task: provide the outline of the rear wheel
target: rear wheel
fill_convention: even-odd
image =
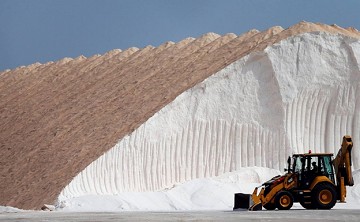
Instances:
[[[293,197],[291,193],[287,191],[280,191],[275,197],[275,203],[276,207],[280,210],[286,210],[290,209],[293,205]]]
[[[337,196],[335,187],[332,184],[328,183],[321,183],[317,185],[316,186],[313,190],[313,202],[315,207],[319,209],[330,209],[336,204]]]

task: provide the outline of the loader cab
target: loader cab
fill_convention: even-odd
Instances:
[[[314,179],[318,176],[326,176],[335,184],[334,170],[332,163],[332,158],[333,154],[324,154],[326,153],[318,154],[314,153],[314,154],[308,153],[310,154],[293,154],[293,165],[292,170],[298,177],[298,188],[303,189],[308,189]]]

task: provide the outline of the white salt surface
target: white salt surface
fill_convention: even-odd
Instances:
[[[96,212],[133,211],[179,211],[189,210],[193,211],[206,210],[223,210],[227,211],[232,210],[234,202],[234,193],[252,193],[255,187],[260,185],[272,177],[281,174],[278,170],[256,167],[243,168],[238,171],[224,174],[218,177],[203,179],[197,179],[180,184],[175,185],[167,189],[155,192],[128,192],[115,195],[89,195],[73,198],[59,203],[57,207],[57,211]],[[356,186],[347,188],[348,192],[347,203],[337,203],[334,209],[360,209],[360,170],[353,173]],[[293,209],[303,209],[299,204],[295,203]]]
[[[360,96],[360,47],[360,41],[346,36],[317,32],[290,37],[259,52],[251,53],[226,67],[180,95],[132,133],[119,141],[115,146],[77,175],[68,186],[64,188],[59,197],[59,201],[86,195],[114,195],[130,192],[144,192],[161,190],[171,185],[195,179],[208,178],[239,170],[243,167],[255,166],[282,169],[286,164],[286,158],[293,153],[304,153],[310,149],[314,152],[325,152],[336,153],[340,147],[343,135],[347,134],[352,136],[354,143],[352,156],[354,171],[360,167],[360,152],[357,144],[360,144]]]
[[[0,213],[10,213],[23,212],[24,210],[13,207],[5,206],[0,206]]]

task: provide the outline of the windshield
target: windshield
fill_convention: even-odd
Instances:
[[[294,160],[294,172],[296,173],[300,173],[300,172],[302,168],[302,163],[300,157],[295,157]]]

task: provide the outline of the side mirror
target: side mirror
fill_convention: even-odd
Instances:
[[[285,172],[287,170],[288,173],[292,172],[291,171],[291,157],[289,156],[287,160],[288,165],[288,169],[286,169],[285,168]]]

